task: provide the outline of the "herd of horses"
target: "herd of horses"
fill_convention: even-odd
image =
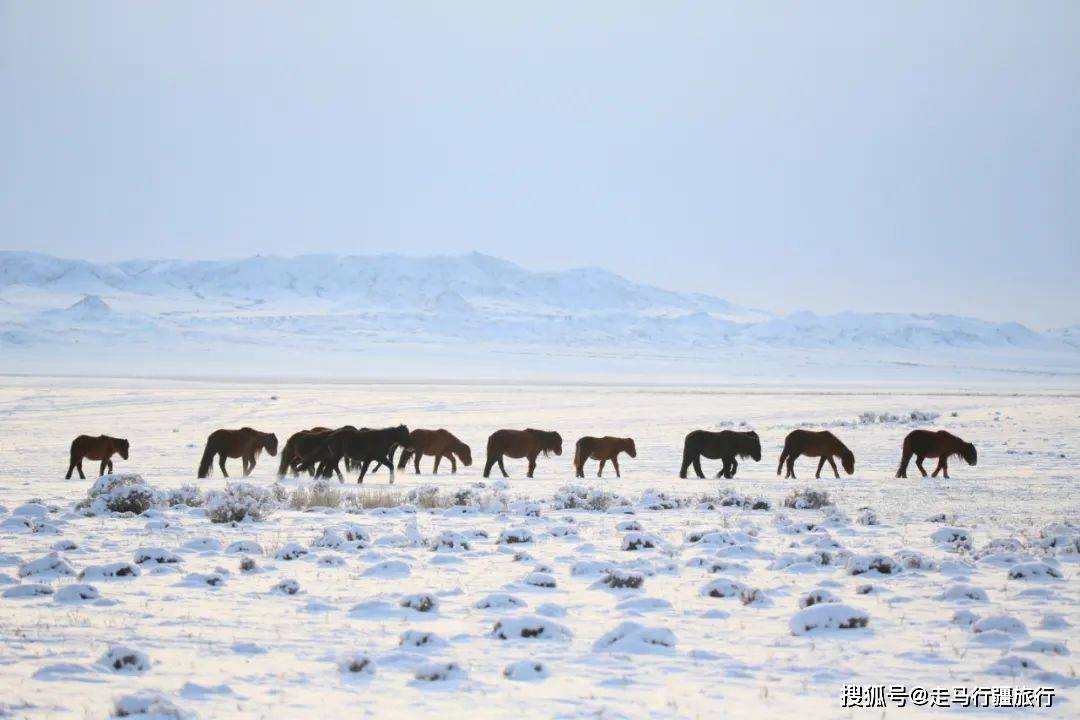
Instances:
[[[434,457],[433,473],[437,473],[441,460],[448,459],[455,474],[459,462],[467,467],[473,463],[470,447],[445,429],[409,429],[404,425],[378,429],[345,426],[339,428],[315,427],[292,434],[281,449],[278,476],[308,474],[314,477],[336,477],[343,483],[342,462],[346,472],[360,471],[357,482],[361,484],[367,473],[386,467],[394,481],[394,453],[401,448],[396,469],[404,469],[411,458],[418,475],[422,456]],[[734,478],[740,459],[762,460],[760,439],[755,431],[720,431],[694,430],[685,437],[680,478],[686,478],[689,467],[702,479],[701,457],[724,463],[716,477]],[[262,452],[278,456],[278,436],[248,427],[218,430],[209,435],[197,471],[199,479],[211,475],[215,458],[223,475],[227,477],[226,459],[241,459],[243,476],[251,475]],[[528,459],[527,477],[533,478],[539,456],[562,455],[562,438],[558,432],[533,429],[518,430],[502,429],[491,434],[486,444],[485,479],[496,465],[504,477],[509,477],[503,458]],[[816,479],[827,462],[838,479],[837,458],[848,476],[854,473],[855,454],[830,431],[797,430],[787,434],[776,473],[794,479],[794,463],[801,455],[818,459]],[[905,437],[897,478],[905,478],[912,457],[924,478],[928,474],[922,463],[927,458],[938,459],[932,475],[948,477],[948,459],[957,455],[973,467],[978,459],[975,446],[946,431],[913,430]],[[577,477],[584,477],[584,466],[589,460],[598,461],[600,478],[608,461],[621,478],[618,456],[623,453],[633,459],[637,454],[633,438],[587,436],[577,440],[573,463]],[[79,435],[71,444],[68,480],[76,470],[84,480],[83,459],[100,461],[100,474],[113,471],[112,455],[129,458],[129,440],[107,436]]]

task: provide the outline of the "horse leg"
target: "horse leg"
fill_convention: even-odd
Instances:
[[[693,458],[692,463],[693,467],[698,478],[704,478],[705,476],[702,470],[701,465],[701,458],[699,454]]]
[[[452,451],[448,456],[452,466],[452,474],[456,474],[457,466],[456,459]]]
[[[65,479],[71,479],[72,474],[75,470],[77,463],[76,461],[72,460],[69,465],[69,467],[66,474]]]
[[[433,475],[437,474],[439,465],[443,455],[436,454],[433,467]]]
[[[527,477],[532,479],[536,466],[536,457],[538,457],[534,454],[528,457],[528,466]]]
[[[414,473],[418,475],[420,474],[420,462],[422,454],[419,450],[413,455]]]
[[[602,478],[602,472],[607,460],[606,458],[602,458],[599,463],[598,472],[597,478]]]
[[[939,473],[943,473],[944,478],[948,479],[947,461],[946,456],[942,455],[939,459],[937,467],[932,474],[932,477],[937,477]]]
[[[489,455],[486,461],[485,466],[483,473],[483,477],[487,479],[490,475],[491,470],[494,465],[496,461],[495,457]]]
[[[788,457],[788,452],[786,448],[782,452],[780,456],[776,474],[780,477],[783,468]]]
[[[928,474],[923,464],[925,457],[920,455],[916,457],[916,466],[920,470],[922,477],[926,478]]]
[[[792,453],[788,455],[786,462],[787,469],[786,478],[792,479],[796,479],[794,468],[794,464],[800,453]]]
[[[107,460],[108,466],[108,470],[110,474],[113,473],[114,466],[111,458]]]
[[[822,456],[819,461],[816,472],[815,477],[816,479],[820,479],[820,475],[824,465],[826,461],[826,456]]]
[[[616,473],[617,478],[621,478],[620,468],[618,463],[617,456],[616,456],[611,459],[611,461]]]
[[[390,453],[387,453],[387,456],[380,462],[386,465],[388,469],[389,475],[389,484],[394,484],[395,476],[394,468],[393,464],[393,460],[389,457]]]
[[[107,467],[107,460],[102,460],[100,464],[99,471],[99,476],[103,476],[105,474]]]
[[[222,452],[219,456],[219,466],[221,470],[224,477],[229,477],[226,468],[226,455]]]
[[[731,462],[731,466],[729,471],[726,475],[726,479],[732,479],[735,475],[738,467],[738,463],[736,458],[732,456]]]
[[[504,478],[508,478],[509,476],[505,468],[503,455],[499,455],[497,460],[499,468]]]
[[[828,461],[834,472],[836,479],[841,479],[835,462],[832,456],[828,456]]]
[[[366,459],[361,462],[360,468],[360,472],[357,483],[360,484],[362,483],[368,469],[371,460]]]

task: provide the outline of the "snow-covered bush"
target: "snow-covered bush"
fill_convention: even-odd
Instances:
[[[308,548],[296,542],[288,542],[275,553],[275,559],[286,561],[291,561],[296,560],[309,554]]]
[[[973,537],[971,532],[966,529],[946,526],[935,530],[931,535],[931,540],[948,550],[955,552],[964,551],[970,551],[973,546]]]
[[[504,668],[503,675],[506,679],[517,681],[523,681],[540,680],[548,677],[549,673],[546,666],[541,661],[533,660],[520,660],[511,663]]]
[[[545,572],[532,572],[524,580],[525,584],[536,587],[551,589],[556,587],[556,581],[553,575]]]
[[[417,593],[403,596],[398,603],[400,607],[409,609],[422,613],[437,612],[439,603],[437,598],[432,593]]]
[[[791,632],[795,635],[803,635],[817,630],[838,629],[854,629],[866,627],[869,621],[869,614],[841,603],[822,603],[812,605],[801,610],[794,615],[789,624]]]
[[[816,605],[840,602],[839,598],[830,591],[823,588],[818,588],[809,592],[798,600],[798,605],[800,609],[804,609]]]
[[[807,487],[793,491],[784,499],[783,504],[786,507],[796,509],[820,509],[834,504],[829,497],[828,492]]]
[[[565,485],[558,489],[554,496],[552,505],[554,510],[575,509],[582,509],[601,512],[607,511],[612,505],[624,505],[628,503],[617,494],[613,492],[596,488],[591,488],[581,485]]]
[[[246,482],[229,482],[224,490],[209,492],[206,498],[206,507],[209,519],[214,523],[238,523],[246,520],[253,521],[263,520],[271,514],[276,507],[274,499],[267,490]]]
[[[111,647],[106,654],[99,659],[99,664],[114,672],[130,674],[140,674],[149,670],[151,666],[151,661],[145,653],[126,646],[116,645]]]
[[[625,551],[634,551],[644,549],[652,549],[661,547],[664,543],[660,538],[650,533],[636,532],[630,532],[625,534],[622,542],[622,549]]]
[[[569,629],[551,620],[537,616],[526,615],[500,620],[494,625],[491,634],[495,638],[503,640],[518,639],[560,640],[568,640],[572,635]]]
[[[18,574],[20,578],[41,578],[46,579],[75,576],[75,569],[56,552],[52,552],[45,556],[22,564],[18,567]]]
[[[159,693],[151,691],[141,691],[133,694],[126,695],[117,700],[114,705],[112,716],[120,718],[146,718],[156,720],[187,720],[195,716],[191,713],[181,709],[168,699]]]
[[[81,583],[73,583],[60,588],[55,594],[54,601],[63,604],[74,604],[87,601],[99,600],[101,596],[99,591],[93,585]]]
[[[883,575],[891,575],[901,572],[902,566],[889,556],[877,554],[856,555],[849,558],[846,569],[849,575],[856,576],[871,572],[876,572]]]
[[[612,569],[601,578],[598,583],[613,589],[638,589],[642,587],[644,583],[645,577],[642,572],[632,570]]]
[[[496,544],[505,544],[532,543],[534,539],[532,531],[524,527],[519,527],[515,528],[511,528],[501,531]]]
[[[416,648],[432,648],[445,647],[449,644],[436,634],[432,632],[409,630],[401,634],[399,641],[399,647]]]
[[[423,665],[414,672],[414,677],[417,681],[428,682],[444,682],[462,679],[466,677],[466,673],[457,662],[443,662]]]
[[[593,650],[599,652],[644,653],[669,653],[673,651],[677,642],[674,633],[665,628],[643,626],[637,623],[628,621],[620,624],[613,630],[605,634],[594,643]]]
[[[1010,568],[1008,575],[1009,579],[1018,580],[1039,581],[1063,579],[1063,574],[1059,569],[1045,562],[1027,562],[1017,564]]]
[[[353,653],[341,659],[338,664],[340,670],[344,673],[370,675],[374,674],[375,667],[374,663],[368,656],[358,653]]]
[[[181,505],[191,507],[200,507],[205,503],[205,498],[201,489],[195,485],[185,484],[178,488],[173,488],[166,491],[166,500],[169,506],[175,506]]]
[[[492,593],[477,601],[473,606],[478,609],[502,610],[520,608],[524,607],[528,604],[515,596],[504,593]]]

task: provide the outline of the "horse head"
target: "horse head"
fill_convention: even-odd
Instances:
[[[626,453],[632,458],[636,458],[636,446],[634,440],[631,438],[623,438],[623,446]]]
[[[977,454],[975,446],[971,443],[962,443],[961,446],[960,453],[963,458],[969,465],[974,466],[977,464]]]
[[[744,456],[748,456],[756,462],[760,462],[761,458],[761,446],[758,434],[754,431],[750,431],[744,434],[745,439],[744,448]]]
[[[266,433],[263,438],[263,446],[271,457],[276,456],[278,448],[278,440],[276,434],[272,433]]]
[[[129,441],[126,439],[117,439],[116,444],[116,448],[121,457],[125,460],[129,460]]]
[[[851,450],[845,447],[840,454],[842,466],[848,475],[852,475],[854,472],[855,458]]]
[[[471,466],[472,462],[471,450],[469,446],[463,442],[459,442],[455,447],[454,450],[465,467]]]

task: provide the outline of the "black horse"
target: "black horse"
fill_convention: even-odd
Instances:
[[[320,463],[316,476],[329,477],[334,472],[341,478],[339,466],[342,459],[347,459],[350,467],[360,467],[358,483],[362,483],[372,461],[388,467],[391,475],[390,482],[394,481],[393,462],[393,454],[396,447],[409,447],[409,430],[404,424],[396,427],[375,429],[344,427],[330,433],[325,439],[322,445],[308,454],[299,465],[301,470],[311,469],[316,462]]]
[[[698,477],[704,478],[700,462],[701,456],[711,459],[723,459],[723,468],[716,477],[733,478],[738,468],[737,458],[750,458],[757,462],[761,460],[761,447],[759,437],[755,431],[736,432],[728,430],[713,432],[699,429],[691,432],[685,437],[682,465],[679,477],[686,479],[688,467],[692,464]]]

